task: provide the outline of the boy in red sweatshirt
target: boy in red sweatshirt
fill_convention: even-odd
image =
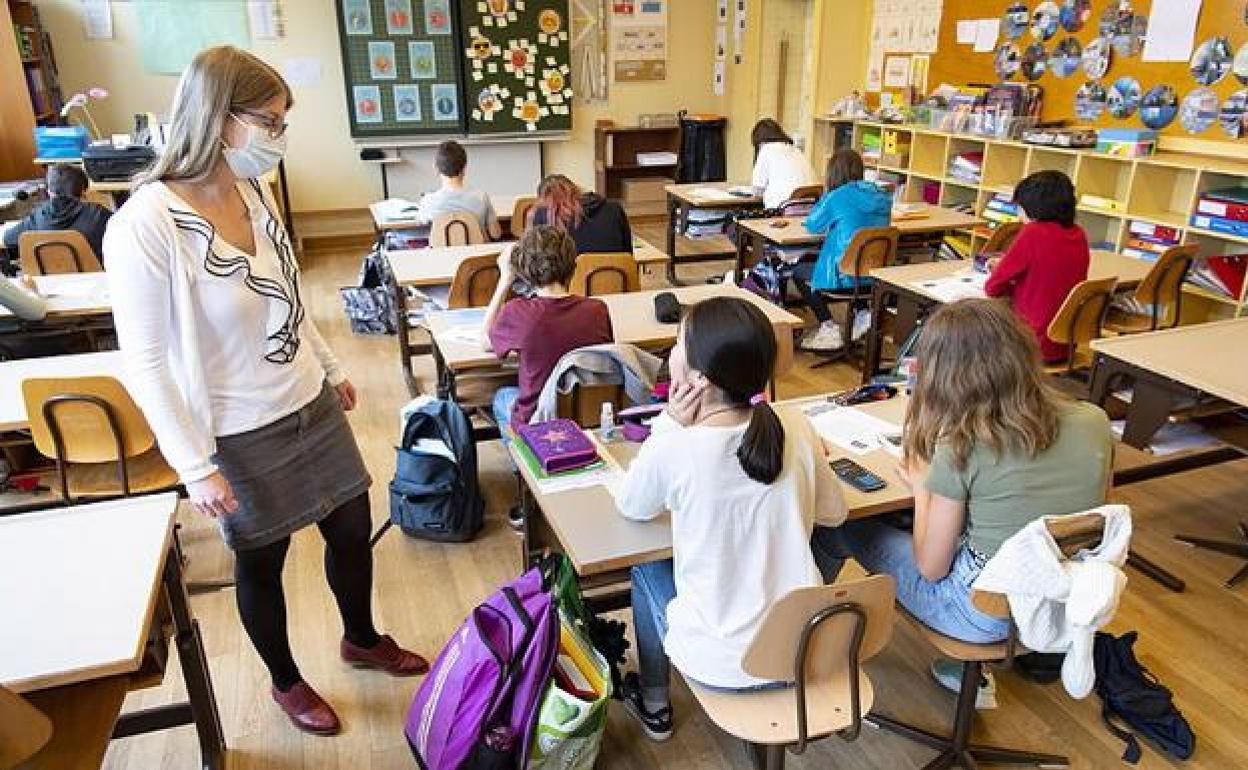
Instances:
[[[1003,257],[989,262],[991,274],[984,289],[988,296],[1008,298],[1012,306],[1034,332],[1046,364],[1066,360],[1067,347],[1048,338],[1047,328],[1072,289],[1087,278],[1090,260],[1090,252],[1085,232],[1075,223],[1076,203],[1075,189],[1069,178],[1061,171],[1041,171],[1026,177],[1015,187],[1014,200],[1019,204],[1021,217],[1025,225]]]

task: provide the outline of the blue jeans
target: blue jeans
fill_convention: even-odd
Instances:
[[[505,386],[499,388],[494,395],[492,403],[492,413],[499,430],[501,439],[505,446],[510,440],[510,428],[513,409],[519,395],[519,388],[514,386]]]
[[[868,573],[892,575],[896,581],[896,597],[905,609],[928,626],[948,636],[971,643],[988,643],[1003,640],[1008,634],[1008,621],[991,617],[977,610],[971,602],[971,586],[983,567],[966,543],[959,546],[948,574],[939,581],[929,581],[919,572],[914,555],[912,533],[879,521],[868,519],[848,522],[837,528],[815,527],[812,539],[812,553],[827,582],[835,580],[846,558],[853,557]]]
[[[631,594],[634,630],[636,639],[640,685],[643,698],[648,702],[670,702],[670,662],[662,644],[668,628],[666,608],[677,593],[674,582],[674,564],[672,559],[661,560],[631,567]],[[746,691],[787,687],[790,683],[774,682],[743,688],[725,688],[698,683],[707,689],[727,691]]]

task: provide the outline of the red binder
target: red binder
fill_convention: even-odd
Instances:
[[[1231,292],[1235,298],[1241,297],[1244,285],[1246,270],[1248,270],[1248,255],[1228,255],[1226,256],[1210,257],[1206,260],[1210,268],[1216,276]]]

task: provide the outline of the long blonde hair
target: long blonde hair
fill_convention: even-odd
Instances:
[[[231,112],[262,109],[277,97],[284,97],[288,110],[294,100],[288,85],[276,70],[249,52],[230,46],[217,46],[199,52],[180,79],[174,96],[170,133],[164,150],[155,164],[135,179],[139,185],[154,181],[201,181],[212,173],[221,158],[224,124]]]
[[[1004,302],[987,299],[969,299],[942,306],[924,325],[917,352],[918,372],[916,388],[910,400],[903,430],[905,458],[930,461],[939,443],[950,447],[957,469],[964,469],[975,445],[987,445],[999,455],[1019,451],[1031,457],[1051,446],[1057,437],[1059,412],[1067,399],[1046,383],[1041,367],[1038,345],[1033,334]]]

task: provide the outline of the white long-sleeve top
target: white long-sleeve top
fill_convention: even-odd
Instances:
[[[272,198],[252,179],[237,183],[253,224],[256,253],[253,258],[217,236],[211,224],[161,182],[141,186],[110,221],[103,243],[116,329],[125,362],[127,388],[151,425],[164,456],[186,484],[214,473],[215,437],[233,435],[268,425],[313,401],[325,381],[337,386],[346,376],[304,309],[297,262]]]
[[[668,629],[663,643],[670,660],[683,673],[704,684],[723,687],[750,687],[764,682],[743,672],[741,660],[770,607],[790,590],[822,584],[822,578],[812,556],[810,541],[814,523],[833,527],[843,522],[848,512],[839,482],[828,464],[820,437],[803,414],[782,410],[778,412],[784,429],[782,472],[772,484],[762,484],[747,477],[736,455],[747,426],[680,426],[665,413],[656,418],[650,434],[613,496],[620,513],[628,519],[647,520],[670,510],[676,595],[667,608]]]
[[[769,142],[760,146],[752,175],[752,186],[757,190],[762,191],[765,207],[776,208],[789,199],[797,188],[818,183],[818,177],[804,153],[795,146],[786,142]]]

